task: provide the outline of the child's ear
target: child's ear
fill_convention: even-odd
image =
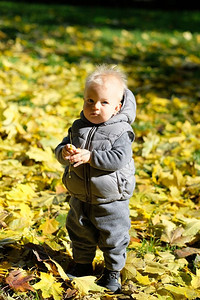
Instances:
[[[122,104],[120,102],[115,108],[115,114],[116,114],[120,111]]]

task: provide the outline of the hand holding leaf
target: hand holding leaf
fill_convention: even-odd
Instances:
[[[74,152],[75,154],[76,148],[75,146],[71,144],[68,144],[64,146],[62,150],[62,155],[64,159],[69,160],[72,154],[73,156]]]
[[[91,156],[91,152],[85,149],[76,148],[75,146],[71,144],[67,144],[62,150],[62,155],[65,160],[69,160],[70,163],[75,167],[79,166],[81,164],[85,163],[89,163],[90,161]]]
[[[91,152],[85,149],[76,149],[75,154],[71,155],[69,160],[71,161],[69,162],[73,164],[73,167],[76,167],[84,163],[89,163],[91,158]]]

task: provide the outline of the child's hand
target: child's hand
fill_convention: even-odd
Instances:
[[[62,155],[65,160],[69,160],[72,155],[76,152],[76,148],[75,146],[71,144],[67,144],[66,146],[65,144],[65,148],[64,146],[62,150]]]
[[[69,162],[73,163],[73,167],[76,167],[80,165],[85,163],[89,163],[91,158],[91,152],[85,149],[76,149],[74,154],[70,156]]]

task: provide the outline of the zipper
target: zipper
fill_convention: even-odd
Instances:
[[[85,147],[83,147],[87,150],[89,150],[92,138],[94,134],[97,129],[96,125],[95,127],[94,125],[90,130],[87,137],[86,144],[85,142]]]
[[[84,171],[85,185],[87,201],[90,202],[91,202],[91,190],[90,173],[90,166],[87,162],[85,165],[84,163]],[[97,126],[95,126],[91,128],[88,134],[84,149],[85,148],[87,150],[91,149],[90,148],[91,143],[93,136],[97,129]]]

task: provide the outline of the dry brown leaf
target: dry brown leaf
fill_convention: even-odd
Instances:
[[[6,278],[6,282],[12,289],[16,291],[25,292],[29,290],[31,291],[35,291],[34,290],[29,284],[29,281],[33,279],[35,277],[31,274],[32,275],[28,275],[23,269],[15,269],[17,270],[12,270]]]
[[[185,247],[187,248],[177,249],[173,252],[179,257],[182,258],[195,254],[200,254],[200,249],[196,248],[189,247]]]

